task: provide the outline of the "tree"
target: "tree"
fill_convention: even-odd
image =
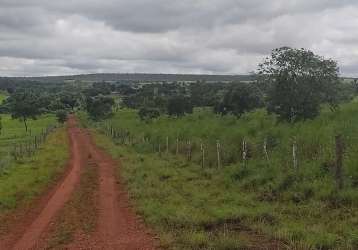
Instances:
[[[273,50],[271,56],[258,66],[258,71],[259,81],[269,86],[267,93],[267,108],[269,112],[276,113],[281,119],[293,122],[303,119],[308,119],[313,118],[319,114],[321,103],[329,103],[332,109],[337,108],[338,98],[337,91],[339,86],[338,75],[339,70],[336,62],[329,59],[328,60],[316,55],[311,51],[303,49],[296,49],[287,47],[284,47]]]
[[[63,124],[67,119],[67,116],[68,114],[66,110],[58,110],[56,113],[56,115],[58,122]]]
[[[214,111],[223,115],[228,114],[226,113],[231,113],[237,116],[241,116],[244,113],[250,111],[254,109],[262,106],[262,95],[254,85],[254,83],[239,83],[231,86],[224,96],[223,100],[214,106]]]
[[[73,111],[76,106],[78,106],[78,97],[77,95],[73,93],[65,92],[64,94],[63,92],[60,98],[60,102],[64,104],[63,105],[68,107],[69,108]]]
[[[139,110],[138,114],[141,120],[142,120],[147,122],[160,116],[160,111],[158,110],[159,109],[153,108],[144,107]]]
[[[86,99],[86,105],[87,111],[90,116],[93,120],[99,120],[104,119],[112,115],[112,108],[114,104],[115,103],[113,98],[101,95],[93,97],[89,96]]]
[[[2,133],[2,127],[3,129],[2,122],[2,118],[0,115],[0,136]]]
[[[17,91],[9,97],[9,104],[10,112],[12,116],[13,119],[18,119],[22,121],[24,123],[26,132],[28,131],[28,127],[27,123],[28,119],[36,119],[39,114],[40,116],[41,112],[41,108],[38,101],[38,96],[36,95],[31,91],[21,90],[22,91]]]
[[[178,117],[183,115],[186,113],[192,113],[193,111],[193,107],[191,103],[189,98],[184,97],[180,96],[175,96],[177,97],[170,98],[168,101],[167,107],[167,111],[170,116],[176,116]]]

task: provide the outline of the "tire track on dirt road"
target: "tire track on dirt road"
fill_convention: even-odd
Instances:
[[[86,139],[81,131],[78,127],[74,117],[70,117],[68,123],[68,131],[71,147],[71,157],[69,163],[69,170],[66,176],[58,186],[41,211],[30,225],[23,225],[22,235],[16,236],[17,240],[14,244],[0,246],[0,249],[14,249],[18,250],[29,249],[38,249],[41,235],[45,232],[48,226],[58,212],[70,198],[73,191],[80,178],[81,167],[83,164],[83,160],[80,147],[82,144],[86,144]]]
[[[107,153],[100,149],[93,143],[89,131],[79,128],[75,116],[70,116],[68,122],[68,133],[70,138],[71,148],[71,155],[68,172],[41,210],[34,218],[28,218],[31,223],[28,225],[22,225],[23,230],[14,230],[10,239],[17,239],[6,245],[0,243],[0,249],[12,249],[16,250],[39,249],[46,249],[47,246],[43,245],[47,237],[51,235],[50,225],[56,225],[56,216],[60,214],[66,203],[69,202],[79,183],[82,170],[88,164],[89,160],[98,166],[99,180],[99,185],[98,189],[99,196],[96,229],[93,233],[80,238],[76,238],[64,249],[101,249],[146,250],[156,249],[154,238],[151,233],[144,225],[130,206],[128,195],[124,186],[116,177],[116,170],[117,164]],[[34,216],[34,213],[27,216]]]

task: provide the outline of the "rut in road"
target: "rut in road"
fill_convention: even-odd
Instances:
[[[64,206],[70,199],[78,184],[80,179],[82,169],[87,166],[89,158],[98,165],[99,181],[99,197],[97,225],[95,232],[88,236],[86,240],[80,239],[76,239],[65,249],[114,249],[137,250],[148,250],[155,249],[155,241],[153,237],[145,227],[138,219],[135,213],[130,207],[128,196],[123,184],[117,181],[115,173],[115,168],[117,164],[107,153],[100,149],[92,142],[91,137],[88,131],[78,127],[75,117],[71,116],[68,122],[68,132],[71,144],[71,152],[70,169],[66,176],[58,186],[51,197],[38,214],[29,225],[22,225],[23,230],[13,230],[16,232],[9,234],[9,239],[16,239],[0,246],[0,249],[14,249],[18,250],[35,249],[43,249],[47,247],[41,244],[47,241],[42,238],[49,235],[49,225],[54,223],[56,217]]]

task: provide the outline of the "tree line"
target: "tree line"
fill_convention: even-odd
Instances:
[[[323,104],[328,105],[332,110],[336,110],[339,103],[350,100],[358,93],[358,81],[343,82],[339,77],[339,69],[336,61],[319,56],[308,50],[283,47],[274,50],[258,67],[256,72],[247,82],[207,82],[200,80],[196,82],[156,82],[151,84],[120,82],[98,82],[92,83],[80,82],[68,83],[64,82],[54,83],[39,82],[23,79],[17,81],[7,78],[0,78],[0,89],[6,90],[10,96],[0,106],[0,113],[9,113],[14,118],[22,121],[26,130],[28,129],[27,120],[34,119],[44,113],[55,113],[60,122],[64,122],[68,113],[73,112],[79,109],[87,111],[90,117],[94,120],[104,119],[112,115],[114,108],[125,107],[137,109],[140,118],[148,122],[163,114],[176,117],[192,113],[195,107],[211,107],[214,113],[224,115],[231,114],[239,117],[243,114],[259,108],[265,108],[270,113],[276,114],[280,120],[292,122],[316,117],[320,113],[320,109]]]
[[[190,113],[196,107],[211,107],[215,113],[223,115],[232,114],[239,117],[243,114],[259,108],[265,108],[270,113],[276,114],[279,120],[292,122],[314,118],[319,114],[322,105],[328,105],[331,110],[337,110],[339,103],[351,100],[358,92],[358,84],[357,80],[346,82],[339,78],[339,68],[337,62],[331,59],[326,59],[308,50],[283,47],[274,50],[258,67],[252,81],[242,82],[230,82],[207,83],[199,81],[195,83],[180,82],[168,83],[159,83],[141,86],[141,88],[125,85],[120,86],[116,89],[121,95],[125,106],[138,109],[140,118],[144,120],[149,120],[155,118],[164,113],[176,117]]]

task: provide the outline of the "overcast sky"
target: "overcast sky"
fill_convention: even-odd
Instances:
[[[42,0],[0,0],[0,76],[24,76],[55,75],[104,72],[123,73],[141,72],[152,73],[179,73],[244,74],[256,69],[258,63],[274,48],[283,46],[302,47],[310,49],[323,56],[337,60],[340,66],[342,76],[358,76],[358,0],[181,0],[177,1],[165,0],[64,0],[60,1]]]

